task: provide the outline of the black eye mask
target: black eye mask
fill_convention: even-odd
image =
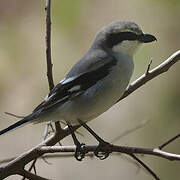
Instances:
[[[121,33],[111,34],[110,34],[107,36],[106,43],[109,48],[111,48],[115,45],[116,45],[121,42],[125,40],[132,40],[130,41],[138,40],[138,35],[134,34],[136,33],[128,32],[119,32]]]
[[[125,40],[133,41],[138,40],[138,41],[143,43],[147,43],[157,40],[153,35],[147,34],[140,34],[138,35],[132,32],[122,32],[114,34],[110,34],[107,36],[106,43],[107,47],[111,48],[115,45],[116,45],[121,42]]]

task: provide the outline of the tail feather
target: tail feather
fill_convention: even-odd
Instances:
[[[2,135],[10,131],[14,130],[19,127],[23,126],[29,123],[31,122],[29,121],[33,118],[30,118],[33,116],[30,115],[17,122],[4,129],[0,131],[0,135]]]

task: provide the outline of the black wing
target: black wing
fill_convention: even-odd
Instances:
[[[86,72],[79,75],[80,76],[70,77],[66,78],[54,87],[54,88],[49,94],[47,98],[38,106],[37,106],[33,112],[35,112],[41,109],[43,112],[43,110],[47,110],[56,107],[58,104],[58,106],[79,95],[94,85],[100,80],[106,77],[111,69],[116,63],[116,61],[115,59],[111,59],[99,67],[96,67],[98,68]]]

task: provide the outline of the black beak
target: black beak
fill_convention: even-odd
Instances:
[[[156,37],[150,34],[142,34],[141,36],[140,34],[139,41],[145,43],[149,43],[155,41],[157,41]]]

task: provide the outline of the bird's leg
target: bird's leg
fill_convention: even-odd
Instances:
[[[85,153],[86,152],[82,151],[81,147],[85,145],[84,143],[80,143],[77,138],[74,132],[72,125],[69,123],[67,124],[73,139],[74,143],[76,146],[76,150],[74,156],[78,161],[80,161],[85,157]]]
[[[100,153],[102,147],[106,146],[110,146],[110,143],[109,143],[105,141],[94,132],[86,123],[80,120],[78,120],[81,125],[87,130],[88,130],[89,133],[95,137],[95,138],[99,143],[99,144],[95,151],[94,152],[95,156],[99,158],[101,160],[103,160],[107,158],[111,152],[109,151],[110,152],[106,152]]]

